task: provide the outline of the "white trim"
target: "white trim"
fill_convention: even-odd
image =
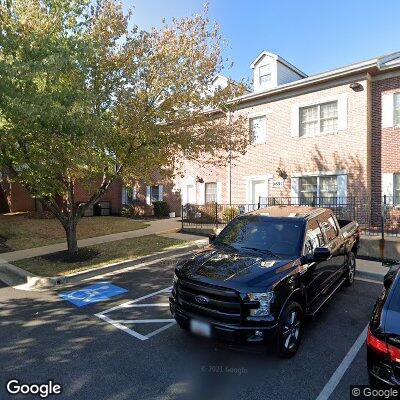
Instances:
[[[222,202],[222,183],[218,181],[216,183],[216,197],[217,203],[221,204]]]
[[[265,56],[266,56],[270,57],[284,65],[302,77],[307,77],[308,75],[303,72],[293,65],[278,55],[270,52],[264,51],[262,51],[255,60],[251,63],[250,68],[254,69],[259,61]]]
[[[205,203],[205,182],[200,182],[202,183],[198,183],[199,192],[199,196],[198,200],[196,197],[196,203],[200,205],[204,205]],[[197,197],[197,192],[196,195]]]
[[[299,199],[301,194],[300,189],[300,178],[314,177],[318,178],[322,177],[331,176],[336,176],[337,189],[336,193],[336,197],[341,199],[339,203],[345,203],[347,198],[348,184],[348,175],[347,171],[343,170],[340,170],[332,172],[323,171],[319,172],[294,174],[291,176],[291,180],[298,186],[292,188],[297,190],[297,196]],[[321,180],[317,179],[317,192],[316,196],[320,198],[320,181]],[[296,197],[293,190],[292,191],[292,197]]]
[[[159,189],[159,201],[163,201],[164,195],[164,188],[162,184],[160,184],[158,185]]]
[[[147,205],[151,205],[151,186],[147,185],[146,186],[146,203]]]
[[[266,194],[268,198],[269,190],[269,180],[273,178],[273,174],[267,174],[263,175],[259,175],[245,176],[244,178],[246,190],[246,203],[250,204],[252,195],[251,190],[252,192],[252,187],[251,182],[256,181],[265,181],[267,194],[266,192]]]
[[[292,179],[294,177],[301,177],[316,176],[320,176],[339,175],[343,175],[347,174],[347,171],[345,170],[336,170],[332,171],[320,171],[314,172],[316,171],[308,172],[300,172],[292,173],[291,175]]]
[[[381,118],[382,128],[389,128],[394,126],[394,93],[383,93],[381,99]]]
[[[122,186],[122,194],[121,192],[122,196],[121,201],[122,201],[122,205],[127,204],[127,196],[126,187],[124,186]]]

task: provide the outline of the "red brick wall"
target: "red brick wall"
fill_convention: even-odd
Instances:
[[[30,195],[28,191],[19,184],[13,183],[11,185],[10,194],[8,197],[10,212],[36,211],[35,200]],[[107,192],[101,197],[101,200],[110,201],[111,205],[111,214],[119,214],[121,210],[122,187],[120,181],[116,181],[111,186]],[[89,198],[87,191],[82,186],[77,185],[76,190],[76,202],[86,202]]]
[[[9,195],[7,196],[10,212],[14,212],[35,211],[36,209],[35,200],[31,197],[29,193],[25,188],[20,185],[15,183],[11,183],[9,187]]]
[[[365,90],[356,92],[351,89],[348,82],[335,86],[322,89],[317,87],[309,93],[287,98],[272,98],[259,105],[247,106],[237,113],[247,116],[265,114],[267,118],[267,136],[266,143],[249,146],[246,154],[233,161],[232,172],[232,203],[238,203],[246,202],[246,190],[245,177],[251,176],[272,174],[274,178],[278,178],[276,171],[278,167],[286,171],[289,177],[286,181],[284,189],[273,189],[270,182],[269,187],[269,196],[290,196],[290,175],[296,173],[346,170],[348,174],[348,195],[369,194],[368,139],[368,82],[366,77],[358,81]],[[291,105],[312,102],[323,102],[325,98],[335,96],[346,93],[348,113],[347,129],[338,133],[321,135],[310,137],[291,137]],[[185,175],[198,176],[209,182],[222,181],[222,202],[229,203],[229,176],[228,167],[207,167],[187,162],[184,168]],[[182,183],[182,179],[177,178],[177,184]]]
[[[372,135],[371,152],[372,174],[372,191],[374,196],[382,196],[381,189],[381,185],[382,173],[389,172],[400,172],[400,128],[382,128],[382,95],[386,93],[400,92],[400,76],[396,77],[390,77],[380,80],[376,80],[372,82]]]

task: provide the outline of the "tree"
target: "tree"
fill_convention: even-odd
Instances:
[[[72,257],[78,252],[76,232],[77,223],[87,208],[97,202],[115,180],[128,178],[147,179],[156,171],[175,171],[181,159],[205,159],[212,164],[226,159],[229,150],[242,153],[248,143],[245,125],[239,117],[227,127],[226,115],[236,107],[233,98],[243,91],[243,85],[230,83],[225,89],[210,91],[210,83],[223,67],[222,42],[217,26],[211,24],[207,17],[207,10],[199,15],[163,24],[159,30],[142,31],[136,26],[128,30],[131,13],[124,15],[121,4],[111,0],[98,1],[95,5],[86,0],[0,0],[0,168],[6,170],[10,179],[21,184],[59,220],[66,232],[69,253]],[[77,184],[83,186],[91,195],[85,204],[76,204],[75,197]]]

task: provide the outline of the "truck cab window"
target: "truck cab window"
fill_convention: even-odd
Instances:
[[[324,246],[324,240],[322,232],[317,220],[311,220],[308,224],[305,238],[304,249],[304,254],[312,254],[315,249],[315,248]]]
[[[320,222],[323,232],[325,235],[327,241],[329,242],[335,239],[338,235],[338,231],[333,216],[330,214],[325,214],[320,217]]]

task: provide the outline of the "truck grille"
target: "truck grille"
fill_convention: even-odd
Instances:
[[[180,308],[192,314],[201,316],[217,322],[232,324],[240,324],[241,320],[241,304],[239,295],[236,291],[205,284],[196,283],[185,280],[179,280],[177,287],[177,302]],[[199,296],[205,297],[208,301],[200,302],[195,298]]]

